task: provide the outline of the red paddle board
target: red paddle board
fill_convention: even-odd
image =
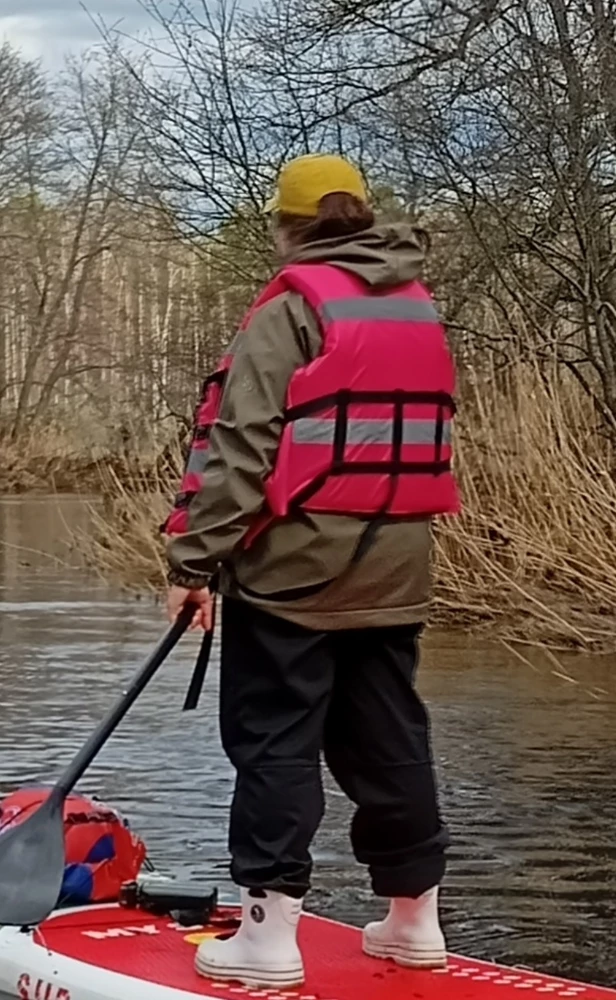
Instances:
[[[306,986],[285,990],[250,988],[202,979],[194,971],[195,935],[221,932],[211,928],[181,928],[168,918],[159,918],[113,905],[56,913],[32,933],[24,933],[15,928],[0,928],[0,989],[23,1000],[184,1000],[207,997],[211,1000],[240,1000],[245,997],[261,1000],[519,1000],[520,996],[566,997],[584,1000],[616,1000],[616,991],[451,956],[447,970],[432,972],[405,970],[391,963],[368,958],[361,953],[361,933],[356,929],[318,917],[303,916],[299,934],[307,971]]]

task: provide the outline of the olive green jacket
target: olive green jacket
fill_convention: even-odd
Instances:
[[[316,316],[299,293],[287,292],[260,308],[239,340],[222,398],[219,417],[212,431],[204,487],[190,504],[188,532],[169,541],[170,581],[193,587],[203,586],[220,569],[220,589],[225,595],[245,599],[274,614],[316,630],[389,626],[425,620],[430,599],[431,528],[429,520],[390,522],[378,529],[373,545],[358,563],[350,563],[365,523],[353,517],[309,514],[300,511],[274,524],[247,548],[243,546],[245,535],[264,503],[264,483],[274,466],[283,425],[287,386],[295,371],[317,357],[322,349],[322,335]],[[323,241],[302,248],[292,256],[292,262],[327,262],[350,271],[375,288],[390,288],[420,277],[424,254],[421,236],[407,224],[377,226],[351,238]],[[335,581],[317,593],[288,600],[289,592],[311,588],[330,579]],[[267,597],[285,591],[284,601]]]

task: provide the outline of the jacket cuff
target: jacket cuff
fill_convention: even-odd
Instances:
[[[178,586],[190,590],[200,590],[208,587],[211,579],[211,575],[195,577],[188,576],[180,571],[175,569],[169,569],[167,576],[167,581],[170,586]]]

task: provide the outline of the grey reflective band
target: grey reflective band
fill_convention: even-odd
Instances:
[[[191,450],[185,472],[187,474],[203,474],[208,460],[208,449],[195,449],[197,448]]]
[[[420,321],[438,324],[440,322],[437,310],[431,301],[421,299],[415,300],[408,298],[388,296],[363,296],[334,300],[323,304],[320,308],[320,316],[326,323],[338,320],[365,319],[392,321]]]
[[[349,445],[372,444],[387,445],[392,443],[393,433],[393,422],[388,419],[348,419],[346,440]],[[293,442],[301,444],[333,445],[335,432],[335,419],[300,418],[292,423]],[[435,445],[436,420],[418,420],[404,419],[403,424],[403,444],[412,445]],[[442,442],[445,446],[451,443],[451,420],[444,420]]]

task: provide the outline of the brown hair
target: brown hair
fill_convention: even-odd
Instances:
[[[317,217],[308,218],[280,213],[277,220],[279,225],[293,244],[300,245],[322,240],[353,235],[369,228],[374,224],[374,214],[370,206],[353,195],[341,191],[325,195],[319,202]]]

